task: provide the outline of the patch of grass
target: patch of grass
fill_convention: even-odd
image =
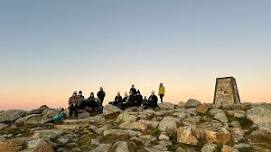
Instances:
[[[155,128],[154,128],[151,134],[156,137],[159,137],[161,133],[161,132],[157,127]]]
[[[217,144],[216,147],[216,152],[221,152],[222,150],[223,144]]]

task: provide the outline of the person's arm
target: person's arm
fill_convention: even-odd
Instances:
[[[72,104],[72,100],[73,99],[69,98],[68,103],[70,106]]]

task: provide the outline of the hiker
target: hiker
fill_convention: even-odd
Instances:
[[[144,96],[144,98],[142,102],[144,108],[144,105],[148,105],[148,101],[147,96]]]
[[[141,94],[139,90],[137,91],[136,100],[136,106],[141,106],[143,100],[143,96]]]
[[[137,96],[136,92],[135,95],[131,89],[129,93],[130,95],[126,98],[126,102],[123,102],[120,106],[121,109],[124,110],[129,107],[137,106]]]
[[[83,104],[86,111],[90,113],[91,112],[95,111],[99,113],[101,112],[101,104],[100,100],[94,97],[94,93],[92,92],[91,91],[90,97],[88,99],[84,100]]]
[[[160,83],[159,88],[159,94],[161,102],[163,102],[163,98],[165,94],[165,88],[163,84],[164,83]]]
[[[60,113],[55,114],[52,118],[44,122],[43,124],[50,123],[58,123],[62,122],[65,118],[66,114],[65,116],[64,108],[61,108],[59,112]]]
[[[109,104],[115,105],[115,106],[122,102],[122,99],[123,101],[121,94],[120,96],[120,92],[117,92],[117,96],[115,98],[114,102],[110,102]]]
[[[69,108],[68,106],[69,111],[69,115],[71,118],[74,113],[75,117],[78,117],[78,108],[79,96],[78,98],[77,93],[75,90],[73,94],[69,99]]]
[[[131,87],[129,94],[131,91],[132,95],[133,95],[137,93],[136,88],[135,90],[135,85],[133,83]]]
[[[156,96],[154,91],[152,91],[151,95],[148,99],[148,102],[146,103],[144,103],[143,107],[144,105],[144,109],[147,109],[149,107],[153,108],[157,107],[157,103],[158,99],[157,96]]]
[[[128,96],[127,92],[125,92],[124,97],[122,100],[122,102],[128,102],[128,100],[129,96]]]
[[[79,99],[78,105],[78,109],[83,109],[83,107],[82,103],[85,99],[83,95],[82,96],[82,91],[80,90],[78,95]]]
[[[97,92],[97,96],[101,102],[101,107],[102,105],[106,94],[104,93],[106,92],[104,92],[102,87],[100,87],[100,89],[98,93]]]

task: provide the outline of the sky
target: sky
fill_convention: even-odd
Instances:
[[[271,102],[271,96],[271,69],[271,0],[265,0],[177,0],[57,0],[23,0],[2,0],[0,6],[0,109],[32,109],[44,104],[53,107],[67,107],[67,101],[74,90],[81,90],[87,98],[92,91],[96,93],[101,85],[106,92],[105,103],[113,99],[118,90],[122,94],[130,89],[131,84],[135,84],[136,88],[140,89],[143,95],[149,96],[152,89],[157,92],[159,83],[163,82],[166,88],[165,101],[176,103],[192,98],[205,102],[212,102],[214,94],[215,80],[218,77],[232,76],[236,78],[242,102]]]

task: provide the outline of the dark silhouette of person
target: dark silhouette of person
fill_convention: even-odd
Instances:
[[[102,106],[104,99],[106,95],[106,94],[101,86],[100,89],[98,93],[97,92],[97,96],[101,102],[101,106]]]
[[[69,107],[68,106],[69,112],[69,116],[72,117],[74,113],[75,117],[78,117],[78,106],[79,98],[76,91],[75,90],[73,94],[69,99],[69,103],[68,101]]]

